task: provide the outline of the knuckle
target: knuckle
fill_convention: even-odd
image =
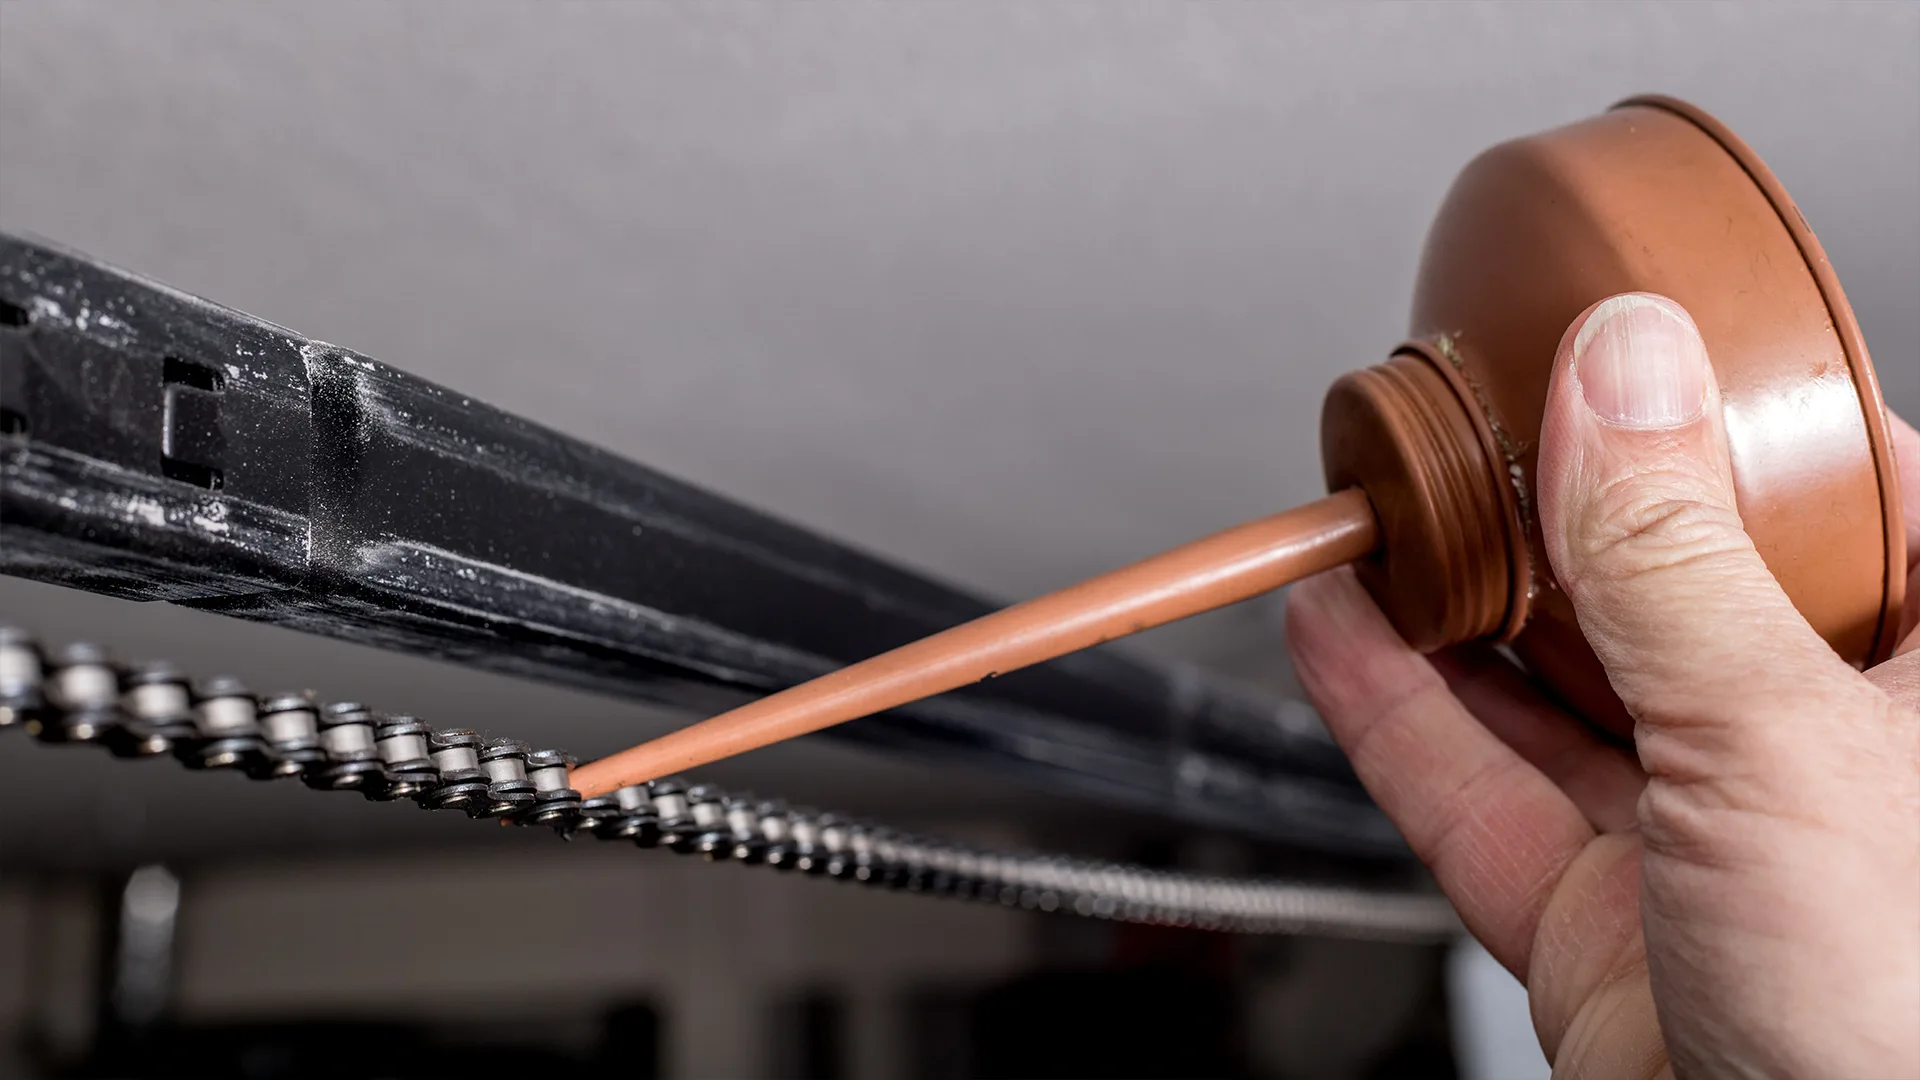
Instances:
[[[1673,476],[1636,474],[1616,478],[1601,487],[1579,513],[1569,539],[1576,565],[1588,574],[1608,578],[1631,577],[1693,565],[1712,563],[1749,554],[1754,550],[1737,512],[1730,506],[1701,498],[1696,486]]]

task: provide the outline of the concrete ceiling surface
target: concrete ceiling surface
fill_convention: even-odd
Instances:
[[[1577,119],[1635,91],[1672,92],[1715,111],[1758,148],[1800,200],[1846,282],[1896,408],[1920,410],[1920,4],[772,4],[21,2],[0,1],[0,220],[380,359],[939,576],[1001,596],[1025,596],[1320,493],[1316,416],[1325,384],[1398,340],[1425,226],[1457,168],[1492,142]],[[420,662],[384,659],[164,610],[127,618],[128,634],[190,662],[245,671],[311,656],[309,682],[327,689],[385,671],[421,711],[514,730],[491,680]],[[1144,647],[1285,685],[1272,606],[1254,604],[1155,635]],[[109,639],[116,606],[70,606],[56,591],[0,583],[8,618]],[[598,753],[656,717],[597,702],[574,747]]]

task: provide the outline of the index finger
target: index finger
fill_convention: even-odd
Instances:
[[[1302,683],[1371,795],[1431,871],[1467,926],[1495,957],[1524,981],[1541,912],[1570,863],[1596,835],[1583,814],[1562,790],[1469,714],[1428,660],[1406,644],[1346,567],[1294,584],[1287,600],[1287,637]]]

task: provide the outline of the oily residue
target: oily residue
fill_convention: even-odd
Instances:
[[[1489,426],[1497,448],[1506,464],[1509,481],[1514,491],[1523,533],[1530,532],[1533,515],[1530,485],[1521,462],[1531,447],[1530,442],[1515,439],[1502,423],[1481,385],[1467,369],[1459,348],[1459,332],[1437,334],[1432,339],[1433,347],[1458,373],[1474,395]]]

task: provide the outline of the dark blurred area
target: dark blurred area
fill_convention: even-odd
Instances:
[[[51,879],[8,891],[0,926],[23,957],[5,1074],[57,1077],[410,1078],[580,1071],[635,1077],[765,1075],[815,1079],[904,1075],[930,1078],[1351,1076],[1457,1076],[1442,948],[1229,935],[1104,923],[868,892],[824,881],[777,877],[755,881],[739,870],[621,854],[504,852],[175,871],[153,864],[121,876]],[[1310,1015],[1325,1029],[1313,1037],[1299,1026]]]
[[[1491,143],[1579,118],[1635,91],[1671,92],[1712,110],[1756,147],[1801,202],[1845,282],[1894,409],[1920,413],[1920,6],[1512,4],[549,4],[504,0],[337,4],[0,0],[0,221],[333,342],[985,596],[1029,596],[1322,493],[1316,421],[1324,387],[1398,341],[1425,225],[1458,168]],[[1478,949],[1152,929],[907,895],[478,825],[337,796],[39,746],[13,732],[0,746],[0,1077],[518,1077],[567,1073],[674,1078],[1147,1077],[1517,1080],[1547,1076],[1519,986]],[[272,686],[296,686],[597,755],[687,721],[662,710],[158,604],[133,604],[0,578],[0,621]],[[968,840],[1224,872],[1324,876],[1326,861],[934,761],[900,759],[804,739],[702,773],[713,781]],[[1278,603],[1267,598],[1141,636],[1131,649],[1292,696]]]

